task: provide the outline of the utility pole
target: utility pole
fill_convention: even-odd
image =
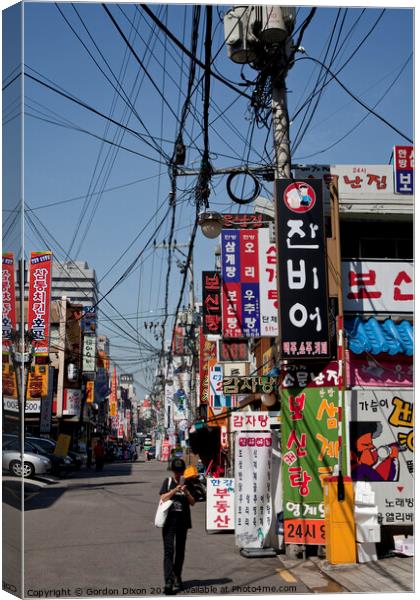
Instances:
[[[189,332],[192,344],[190,348],[191,352],[191,366],[189,386],[189,393],[187,397],[187,421],[192,421],[194,415],[193,412],[197,406],[197,370],[198,372],[195,330],[195,300],[194,281],[193,256],[191,255],[190,265],[179,264],[178,266],[182,269],[188,268],[189,282],[189,309],[186,316],[186,327],[185,332],[187,337],[187,328],[189,328]],[[171,245],[172,249],[177,250],[185,259],[189,258],[183,249],[189,249],[189,244],[177,244],[175,240]],[[167,249],[168,245],[164,243],[154,245],[154,249]]]
[[[295,9],[291,7],[269,6],[252,6],[247,8],[235,7],[225,17],[225,32],[229,57],[235,62],[242,64],[249,64],[259,72],[254,97],[253,107],[265,111],[267,107],[259,105],[259,98],[263,97],[267,83],[271,85],[271,110],[273,130],[274,155],[274,183],[275,227],[277,236],[279,219],[276,200],[278,180],[291,178],[291,163],[289,129],[289,119],[287,105],[285,80],[290,63],[289,58],[290,42],[295,20]],[[292,555],[297,553],[299,547],[294,545],[293,549],[287,544],[286,551]],[[252,555],[263,556],[265,549],[253,550]],[[276,347],[280,350],[280,337],[276,337]]]

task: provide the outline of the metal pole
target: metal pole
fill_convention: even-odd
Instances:
[[[339,501],[343,501],[345,497],[343,474],[343,414],[345,403],[346,373],[345,356],[345,344],[343,320],[344,313],[341,272],[341,247],[339,217],[338,178],[334,177],[330,185],[331,213],[332,226],[336,249],[337,276],[338,313],[337,320],[337,350],[338,368],[339,388],[338,411],[338,486],[337,494]]]

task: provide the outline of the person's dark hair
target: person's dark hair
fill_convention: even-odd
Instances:
[[[380,422],[368,422],[350,422],[350,449],[356,452],[357,450],[357,442],[360,436],[371,433],[373,439],[377,438],[381,434],[382,428]]]
[[[172,460],[171,465],[171,470],[174,472],[182,472],[186,469],[186,465],[183,459],[179,458],[176,458]]]

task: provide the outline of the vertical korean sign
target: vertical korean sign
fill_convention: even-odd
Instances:
[[[45,252],[32,252],[30,256],[29,277],[28,316],[28,328],[32,333],[34,338],[33,343],[36,355],[48,355],[49,349],[50,300],[51,288],[52,253],[47,251]]]
[[[208,404],[209,376],[209,361],[215,359],[217,355],[217,346],[215,341],[207,340],[203,333],[202,327],[200,330],[200,397],[200,403]]]
[[[275,244],[270,243],[268,228],[264,228],[257,230],[222,230],[222,334],[225,338],[273,336],[278,335],[277,314],[277,301],[276,252]]]
[[[222,257],[222,306],[223,320],[222,333],[223,337],[243,337],[241,318],[242,309],[241,300],[240,265],[239,261],[240,231],[236,230],[227,231],[222,229],[221,243]]]
[[[236,483],[235,502],[235,528],[236,546],[243,548],[264,548],[264,542],[270,528],[272,518],[271,497],[271,462],[272,436],[271,432],[237,432],[236,437],[235,462]]]
[[[14,258],[13,253],[3,253],[2,258],[2,339],[3,351],[7,352],[10,344],[12,331],[16,329],[16,315],[15,292]]]
[[[337,464],[339,447],[338,436],[338,386],[326,384],[327,375],[333,371],[327,369],[312,380],[308,387],[294,387],[281,390],[282,416],[282,435],[283,461],[282,466],[284,497],[284,538],[286,543],[307,544],[325,544],[324,505],[322,480],[333,473],[333,468]]]
[[[402,194],[414,194],[414,148],[411,146],[394,146],[394,179],[395,193]]]
[[[203,310],[203,331],[204,335],[213,334],[217,335],[221,333],[221,317],[222,313],[220,287],[221,289],[221,282],[220,273],[217,271],[202,271],[202,288],[203,298],[202,302]]]
[[[118,412],[117,391],[117,381],[116,368],[114,367],[111,384],[111,392],[109,398],[109,413],[110,417],[114,417],[114,418],[118,416]]]
[[[277,235],[279,251],[278,271],[280,304],[281,355],[283,359],[328,357],[330,352],[329,344],[327,288],[325,257],[325,247],[322,196],[322,180],[309,179],[300,181],[284,180],[277,180]]]

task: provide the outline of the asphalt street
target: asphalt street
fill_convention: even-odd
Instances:
[[[25,485],[24,540],[24,581],[25,597],[34,598],[106,596],[154,596],[163,594],[163,547],[161,530],[156,528],[153,523],[161,485],[168,472],[162,462],[108,463],[102,473],[84,470],[59,480],[49,478],[27,481]],[[186,557],[183,574],[185,596],[222,594],[253,595],[311,593],[382,592],[413,591],[413,558],[395,557],[372,563],[333,566],[314,557],[303,560],[288,560],[284,555],[268,558],[243,558],[235,546],[234,534],[226,532],[207,533],[205,527],[205,503],[198,503],[192,508],[193,528],[188,533]],[[3,480],[4,555],[3,565],[11,579],[8,583],[19,592],[20,500],[20,481],[7,475]]]
[[[163,546],[161,532],[153,523],[161,484],[167,474],[166,466],[156,461],[106,465],[103,473],[83,471],[64,480],[40,486],[39,492],[27,496],[25,515],[25,586],[26,596],[37,597],[47,590],[63,591],[61,595],[87,596],[92,595],[161,595],[163,585]],[[251,559],[243,558],[234,544],[234,536],[228,532],[207,533],[205,529],[205,503],[198,503],[192,508],[193,526],[188,535],[183,577],[185,592],[191,594],[233,593],[244,594],[305,592],[309,589],[293,577],[285,579],[279,572],[281,565],[277,558]]]

